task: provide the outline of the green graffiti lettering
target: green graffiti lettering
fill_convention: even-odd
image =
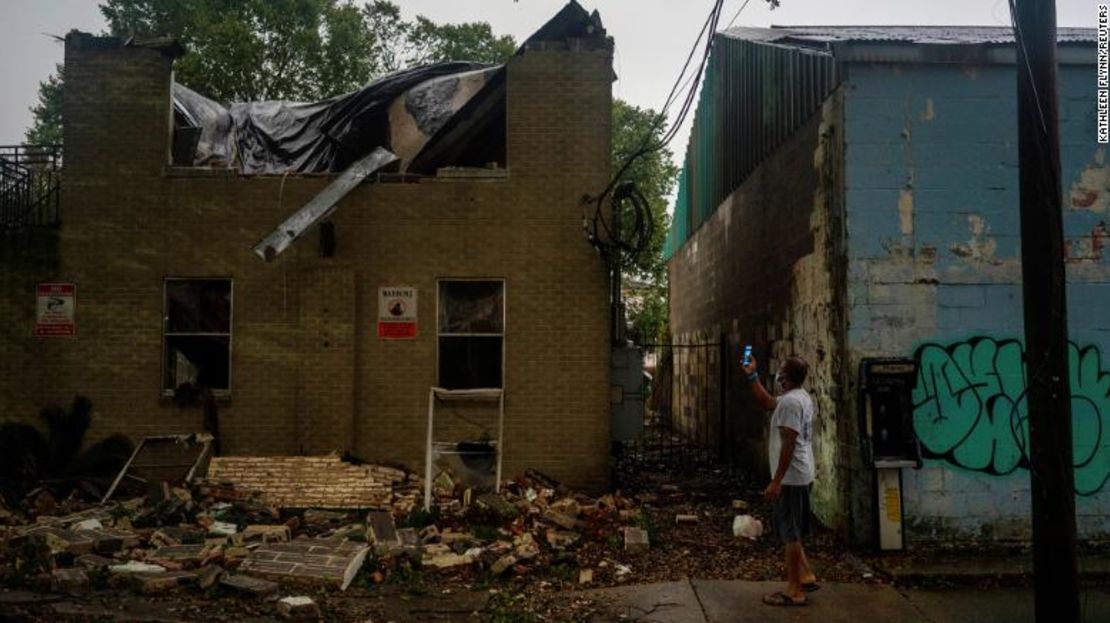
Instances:
[[[918,381],[913,393],[915,429],[926,456],[945,460],[958,466],[991,474],[1004,475],[1029,466],[1028,454],[1029,440],[1023,348],[1021,342],[980,337],[949,345],[925,344],[917,349],[916,356],[919,366]],[[1110,478],[1110,374],[1102,370],[1099,349],[1093,346],[1082,348],[1070,343],[1069,355],[1072,419],[1076,492],[1084,496],[1100,492]]]

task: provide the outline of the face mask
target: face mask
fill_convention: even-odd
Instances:
[[[784,378],[781,372],[776,372],[774,380],[776,387],[781,389]]]

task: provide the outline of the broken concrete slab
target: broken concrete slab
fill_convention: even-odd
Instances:
[[[370,511],[366,519],[366,539],[373,546],[376,553],[383,554],[394,548],[400,547],[401,542],[397,532],[392,514],[384,511]]]
[[[624,548],[626,552],[633,553],[639,553],[647,551],[650,546],[648,532],[641,528],[629,526],[624,529]]]
[[[89,590],[90,586],[89,578],[85,570],[80,568],[65,568],[54,570],[51,577],[51,590],[54,592],[77,596],[86,594]]]
[[[227,575],[220,579],[220,585],[241,593],[267,600],[276,598],[280,586],[275,582],[240,574],[234,575]]]
[[[445,569],[473,564],[479,558],[468,553],[460,554],[456,554],[452,552],[444,553],[429,555],[426,553],[421,563],[426,567],[433,567],[439,569]]]
[[[162,573],[168,571],[165,567],[160,565],[136,561],[130,561],[124,564],[113,565],[109,567],[109,571],[114,574],[154,573]]]
[[[315,620],[323,618],[319,607],[311,597],[305,596],[288,596],[277,601],[277,608],[279,615],[286,619],[297,620]]]
[[[346,589],[357,573],[370,548],[364,543],[338,542],[321,539],[299,539],[288,543],[276,543],[262,544],[251,552],[239,567],[239,572],[288,581],[335,586],[342,590]]]

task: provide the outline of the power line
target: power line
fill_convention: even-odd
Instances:
[[[731,28],[737,19],[744,10],[749,4],[750,0],[745,0],[741,6],[736,12],[728,24],[725,29]]]

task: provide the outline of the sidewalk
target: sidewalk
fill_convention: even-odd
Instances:
[[[631,621],[643,623],[704,623],[767,622],[862,623],[894,622],[899,623],[942,623],[970,621],[976,623],[1020,623],[1033,621],[1033,595],[1031,589],[946,589],[942,590],[900,589],[880,584],[823,584],[821,590],[810,594],[811,602],[805,607],[772,607],[761,603],[762,595],[782,589],[782,582],[754,582],[692,579],[683,581],[602,589],[588,592],[589,596],[612,604]],[[1110,588],[1092,589],[1081,592],[1082,621],[1110,621]]]

